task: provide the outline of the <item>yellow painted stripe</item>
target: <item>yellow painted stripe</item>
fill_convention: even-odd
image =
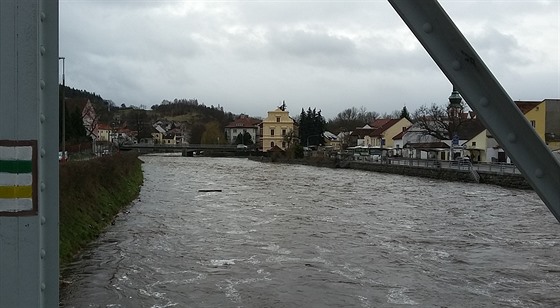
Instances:
[[[6,199],[27,198],[32,198],[32,192],[33,194],[32,186],[0,186],[0,199]]]

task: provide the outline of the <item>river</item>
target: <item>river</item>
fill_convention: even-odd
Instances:
[[[560,225],[534,192],[470,183],[450,182],[353,170],[255,162],[246,159],[163,156],[142,156],[145,179],[139,198],[116,219],[115,223],[66,270],[65,282],[69,284],[61,291],[61,307],[404,307],[560,307]],[[222,192],[200,192],[215,188]]]

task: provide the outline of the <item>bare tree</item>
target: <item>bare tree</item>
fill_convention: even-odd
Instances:
[[[293,130],[289,130],[283,137],[283,142],[284,140],[287,144],[287,148],[290,148],[293,143],[298,143],[299,139],[298,134]]]
[[[380,116],[377,112],[371,112],[367,111],[363,106],[359,108],[353,107],[346,109],[339,113],[337,115],[334,119],[328,121],[327,126],[328,129],[334,132],[349,131],[353,130],[357,127],[361,127],[374,121]]]
[[[466,106],[462,101],[459,106],[453,106],[449,105],[446,107],[434,104],[430,106],[423,105],[414,112],[412,116],[413,120],[420,128],[424,130],[426,135],[430,135],[441,140],[449,140],[470,120],[466,115],[465,110]]]

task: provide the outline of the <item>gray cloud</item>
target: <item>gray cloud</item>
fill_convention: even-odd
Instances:
[[[71,86],[95,92],[118,103],[151,106],[165,99],[182,98],[196,98],[208,105],[220,105],[232,112],[261,116],[285,99],[290,111],[298,113],[301,108],[316,107],[323,110],[324,116],[331,117],[348,106],[362,106],[381,113],[400,109],[405,104],[412,110],[423,104],[445,103],[451,87],[446,79],[386,1],[231,1],[215,2],[193,1],[142,1],[64,0],[60,3],[60,53],[67,58],[67,83]],[[536,99],[560,97],[559,66],[559,1],[458,1],[448,0],[441,3],[513,98],[520,99]]]

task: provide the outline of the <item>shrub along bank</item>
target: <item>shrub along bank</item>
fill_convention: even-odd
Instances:
[[[143,179],[140,159],[133,153],[120,153],[116,155],[98,158],[85,161],[70,161],[60,166],[60,259],[61,265],[67,264],[82,248],[98,236],[120,211],[138,196]]]

